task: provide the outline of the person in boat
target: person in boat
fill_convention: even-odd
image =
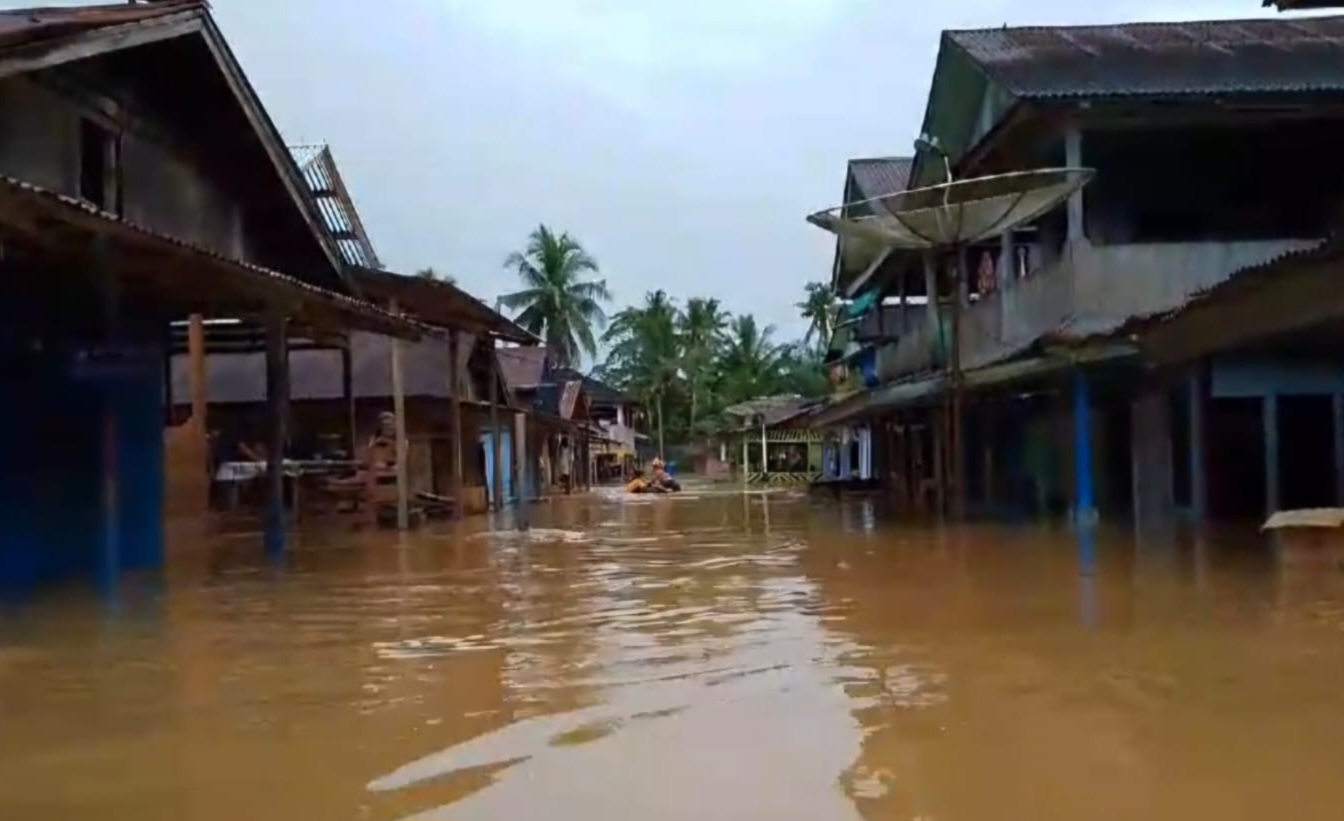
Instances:
[[[656,458],[653,462],[653,477],[652,482],[663,492],[679,492],[681,488],[680,484],[667,472],[665,464],[661,458]]]

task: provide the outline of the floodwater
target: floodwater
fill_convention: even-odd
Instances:
[[[954,821],[1333,819],[1344,817],[1344,575],[1329,561],[1282,561],[1265,545],[1105,531],[1083,544],[1070,529],[1032,525],[946,528],[893,522],[872,500],[730,493],[655,499],[572,498],[534,509],[531,533],[487,533],[485,521],[416,534],[308,534],[282,562],[267,562],[252,536],[176,552],[169,572],[103,593],[59,590],[0,613],[0,818],[81,820],[440,819],[447,821],[821,821],[911,819]]]

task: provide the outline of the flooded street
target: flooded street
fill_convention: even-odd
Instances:
[[[730,494],[674,499],[569,499],[534,509],[533,532],[490,534],[484,521],[415,534],[310,535],[279,565],[259,558],[255,539],[235,539],[175,560],[163,579],[132,581],[114,599],[61,591],[5,612],[0,631],[0,817],[17,819],[346,819],[747,821],[1148,819],[1337,819],[1344,810],[1338,755],[1344,724],[1344,574],[1327,567],[1283,569],[1266,548],[1218,542],[1197,545],[1103,531],[1093,546],[1063,528],[990,526],[950,529],[894,523],[869,501]]]

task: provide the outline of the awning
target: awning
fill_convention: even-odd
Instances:
[[[963,374],[963,386],[966,391],[982,390],[1036,377],[1049,375],[1080,366],[1136,356],[1139,350],[1129,343],[1094,347],[1027,358],[968,371]],[[902,382],[885,385],[836,404],[814,415],[812,423],[815,428],[840,424],[857,417],[928,403],[942,397],[949,387],[949,378],[944,372]]]
[[[0,228],[14,240],[23,240],[52,255],[69,259],[72,276],[88,276],[94,248],[103,247],[108,268],[116,273],[128,291],[180,312],[220,316],[260,315],[275,310],[324,330],[358,329],[408,339],[441,333],[435,328],[393,314],[369,302],[315,286],[291,276],[221,254],[121,219],[84,201],[9,177],[0,176]]]

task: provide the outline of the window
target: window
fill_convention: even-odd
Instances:
[[[80,170],[79,193],[80,197],[106,211],[121,212],[118,185],[116,141],[112,132],[92,120],[82,119],[80,133]]]

